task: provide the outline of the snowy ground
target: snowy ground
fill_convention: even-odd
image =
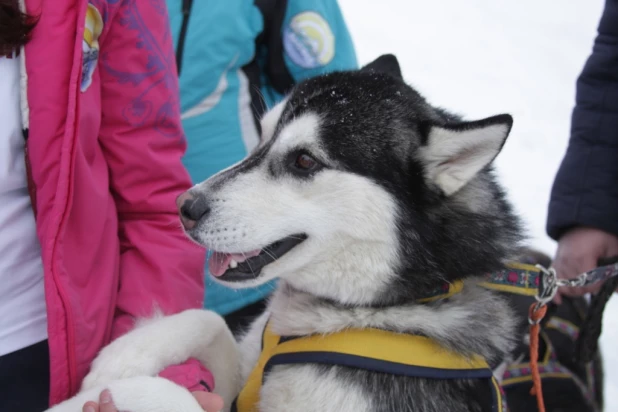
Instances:
[[[603,0],[523,0],[515,1],[493,0],[455,0],[429,1],[394,0],[339,0],[355,42],[360,63],[366,63],[383,53],[395,53],[398,57],[406,80],[417,88],[433,103],[458,112],[471,120],[504,112],[512,113],[515,120],[513,131],[497,162],[499,174],[510,192],[510,197],[528,224],[530,240],[533,245],[551,254],[555,252],[555,244],[545,234],[546,207],[552,182],[568,142],[570,115],[574,101],[575,81],[591,49],[603,4]],[[618,354],[611,345],[618,343],[618,297],[614,297],[606,314],[602,343],[606,364],[606,411],[618,411],[618,399],[607,396],[618,391]]]

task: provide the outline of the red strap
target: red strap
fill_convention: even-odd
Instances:
[[[545,412],[544,400],[542,390],[542,384],[539,370],[538,359],[539,343],[540,323],[546,314],[547,310],[547,305],[539,305],[535,302],[530,306],[529,313],[529,317],[531,321],[530,332],[530,361],[533,383],[533,387],[530,391],[531,395],[536,395],[538,408],[538,412]]]

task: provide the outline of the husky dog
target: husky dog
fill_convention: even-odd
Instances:
[[[424,336],[446,349],[466,357],[482,356],[493,370],[506,363],[516,343],[515,322],[505,297],[478,286],[478,276],[499,269],[517,252],[522,238],[519,222],[495,178],[491,165],[511,131],[512,117],[504,114],[469,122],[432,105],[403,81],[396,57],[387,54],[358,71],[334,73],[311,79],[296,86],[288,97],[266,114],[261,123],[261,143],[245,160],[199,184],[177,199],[185,231],[194,241],[213,251],[209,271],[221,283],[236,288],[252,287],[280,279],[266,312],[254,322],[237,347],[221,319],[206,311],[191,311],[154,321],[115,341],[101,353],[83,387],[93,393],[115,379],[154,374],[169,363],[196,356],[211,368],[227,405],[239,392],[258,359],[266,322],[280,336],[326,335],[343,330],[371,328]],[[475,379],[434,379],[400,376],[342,366],[302,364],[275,366],[264,376],[258,410],[263,412],[296,411],[379,412],[483,412],[492,410],[492,394],[487,382]],[[418,302],[448,282],[464,281],[463,290],[447,298],[425,303]],[[118,383],[117,394],[136,395]],[[140,412],[140,404],[118,408]]]

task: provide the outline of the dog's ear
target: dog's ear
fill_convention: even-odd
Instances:
[[[443,126],[428,126],[425,132],[427,140],[425,145],[421,149],[422,160],[425,165],[426,177],[438,185],[447,196],[455,193],[471,180],[475,175],[492,162],[501,150],[512,127],[513,119],[509,114],[503,114],[477,121],[460,123]]]
[[[397,58],[392,54],[386,54],[379,57],[372,62],[361,68],[361,71],[366,72],[374,72],[387,74],[398,79],[403,79],[400,67]]]

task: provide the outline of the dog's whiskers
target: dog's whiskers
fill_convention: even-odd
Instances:
[[[246,263],[250,270],[253,276],[254,275],[255,277],[255,272],[251,266],[249,261],[248,260],[245,260]],[[241,252],[241,253],[245,259],[246,259],[246,256],[245,252]],[[238,242],[234,242],[236,246],[237,248],[238,246]]]
[[[262,249],[265,254],[266,254],[274,260],[276,260],[276,257],[265,249]]]

